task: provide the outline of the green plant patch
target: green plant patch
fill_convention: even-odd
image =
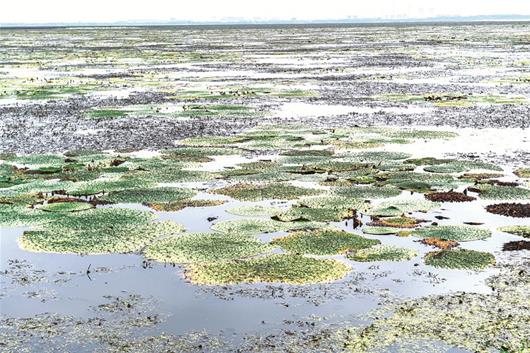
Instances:
[[[382,186],[384,187],[368,186],[352,186],[350,187],[346,187],[338,188],[332,191],[333,195],[337,196],[344,197],[359,199],[377,199],[388,198],[398,196],[402,191],[394,187],[390,187]]]
[[[154,183],[140,179],[134,178],[119,178],[115,179],[99,179],[92,181],[75,183],[66,188],[67,194],[71,196],[87,196],[130,189],[143,188],[154,186]]]
[[[530,178],[530,168],[518,168],[514,173],[518,176],[522,178]]]
[[[426,130],[416,130],[399,129],[391,131],[384,134],[390,137],[396,138],[415,139],[448,139],[453,138],[458,136],[458,134],[453,132],[448,131]]]
[[[505,186],[501,186],[486,184],[480,184],[475,187],[479,190],[480,198],[490,200],[517,200],[530,199],[530,189],[527,189],[519,187]]]
[[[377,164],[381,162],[395,161],[404,160],[411,157],[411,155],[407,153],[400,152],[380,151],[366,151],[348,155],[348,158],[352,160],[356,160],[364,162],[375,163]]]
[[[422,238],[435,238],[445,240],[452,240],[460,242],[479,240],[482,240],[491,237],[491,231],[473,226],[461,225],[452,225],[448,226],[430,226],[418,229],[413,232],[413,235]]]
[[[56,203],[49,203],[36,207],[40,210],[48,212],[54,212],[63,213],[76,212],[85,211],[93,208],[94,206],[88,203],[84,202],[58,202]]]
[[[376,235],[390,235],[400,233],[401,229],[395,227],[381,226],[364,226],[362,229],[363,233],[367,234]]]
[[[209,162],[214,160],[211,156],[230,155],[235,155],[239,154],[237,149],[227,148],[220,148],[188,147],[183,147],[162,151],[161,158],[166,159],[174,160],[180,162]]]
[[[227,212],[234,215],[254,217],[266,216],[270,217],[282,212],[288,209],[284,207],[279,207],[256,205],[251,205],[249,206],[243,206],[231,208],[227,210]]]
[[[510,226],[500,227],[499,230],[507,233],[512,234],[526,238],[530,238],[530,226],[516,225],[518,226]]]
[[[221,200],[195,200],[183,199],[185,200],[158,203],[154,202],[149,202],[145,203],[145,205],[157,211],[168,212],[173,212],[181,210],[185,208],[192,207],[212,207],[222,205],[227,201]]]
[[[358,250],[348,253],[347,258],[354,261],[364,262],[383,261],[400,261],[409,260],[417,256],[418,256],[418,252],[414,250],[392,246],[384,245],[379,245],[372,247]]]
[[[370,203],[363,199],[359,199],[337,196],[318,196],[316,197],[310,197],[304,198],[298,201],[297,205],[302,207],[317,208],[321,208],[339,210],[355,210],[359,212],[366,212],[370,207]]]
[[[229,146],[234,146],[238,144],[250,141],[250,137],[240,136],[213,136],[197,137],[187,138],[179,141],[180,144],[188,146],[204,147]]]
[[[400,216],[406,213],[415,212],[425,212],[441,207],[440,203],[433,202],[426,200],[404,200],[400,201],[392,201],[384,202],[378,205],[378,207],[371,210],[366,213],[369,215],[379,217],[387,217]]]
[[[88,111],[86,115],[88,118],[99,119],[107,119],[122,118],[127,117],[129,112],[126,110],[107,108],[109,109],[99,109]]]
[[[268,250],[269,246],[252,237],[237,234],[215,233],[199,233],[197,234],[189,234],[176,237],[170,237],[162,239],[147,247],[144,254],[147,258],[163,262],[174,263],[191,263],[220,261],[235,260],[257,255]]]
[[[348,218],[352,218],[354,214],[353,210],[346,210],[348,209],[339,210],[331,208],[319,208],[297,207],[292,207],[287,210],[274,215],[272,218],[283,222],[302,221],[327,222],[338,222]]]
[[[263,233],[269,233],[281,231],[285,231],[294,229],[315,228],[319,224],[311,222],[283,222],[271,220],[255,219],[242,219],[240,220],[229,220],[216,223],[212,226],[213,230],[224,233],[232,234],[255,235]]]
[[[416,192],[429,192],[434,189],[439,190],[449,190],[457,187],[464,182],[455,180],[452,176],[443,174],[418,173],[414,172],[394,172],[392,173],[387,173],[379,174],[377,177],[382,180],[379,184],[384,185],[391,185],[401,189]]]
[[[135,222],[127,223],[119,222],[113,227],[106,218],[104,225],[93,223],[87,224],[83,227],[77,223],[59,224],[59,226],[33,231],[25,232],[20,239],[20,244],[25,250],[39,252],[84,254],[127,253],[139,251],[158,237],[183,232],[183,227],[171,222],[157,222],[134,224]],[[119,217],[109,217],[109,219],[118,219]],[[69,228],[68,225],[75,225]]]
[[[192,283],[207,285],[223,285],[243,283],[255,283],[259,282],[272,283],[284,283],[296,285],[315,283],[322,283],[335,281],[344,277],[350,270],[349,266],[339,261],[326,259],[317,259],[294,255],[275,254],[245,261],[231,262],[223,262],[200,264],[192,264],[187,267],[186,276]]]
[[[289,200],[298,198],[304,196],[316,195],[322,193],[321,190],[298,187],[288,184],[277,183],[273,184],[258,185],[250,184],[237,184],[235,185],[213,190],[211,192],[228,196],[241,201],[259,201],[273,199],[278,199]]]
[[[270,245],[278,246],[290,253],[301,254],[324,255],[329,255],[340,254],[353,249],[364,249],[380,243],[379,241],[365,238],[361,236],[338,229],[332,228],[326,228],[322,229],[305,231],[299,231],[291,233],[287,236],[273,240]]]
[[[32,226],[44,224],[51,221],[60,216],[59,214],[50,212],[45,212],[35,209],[31,209],[26,206],[7,204],[0,204],[0,226],[8,227],[25,226]]]
[[[389,227],[406,228],[413,228],[418,226],[421,221],[417,219],[409,217],[402,216],[400,217],[393,217],[377,219],[373,220],[369,225],[370,226]]]
[[[489,253],[464,249],[453,249],[449,250],[442,250],[430,252],[425,256],[425,263],[428,265],[441,268],[456,269],[463,269],[476,270],[483,269],[492,265],[495,264],[495,257]]]
[[[193,190],[188,189],[165,187],[160,187],[156,188],[147,188],[129,189],[117,191],[113,191],[108,194],[98,198],[100,200],[115,203],[147,203],[149,202],[154,203],[173,202],[191,198],[196,194]]]
[[[498,171],[502,171],[502,168],[494,164],[477,161],[463,161],[455,160],[450,162],[439,164],[429,165],[424,167],[425,171],[433,173],[458,173],[472,170],[476,169]]]

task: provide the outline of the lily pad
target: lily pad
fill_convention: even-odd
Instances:
[[[464,249],[455,249],[451,250],[441,250],[428,253],[425,257],[425,264],[436,267],[452,269],[463,269],[476,270],[483,269],[495,264],[495,257],[489,253]]]
[[[490,213],[511,217],[523,218],[530,217],[530,204],[510,203],[503,203],[499,204],[495,204],[486,206],[486,210]]]
[[[259,201],[271,199],[278,199],[289,200],[298,198],[304,196],[316,195],[322,193],[321,190],[305,188],[295,186],[287,184],[276,183],[274,184],[257,185],[251,184],[239,184],[218,189],[212,190],[213,193],[225,195],[243,201]]]
[[[482,240],[490,237],[491,233],[489,230],[473,226],[459,225],[449,225],[447,226],[431,226],[418,229],[413,232],[413,235],[422,238],[436,238],[446,240],[452,240],[465,242],[466,241]]]
[[[284,237],[276,239],[270,243],[276,245],[291,253],[302,254],[325,255],[331,255],[343,253],[349,250],[366,248],[380,243],[379,241],[365,238],[358,235],[334,228],[294,232]]]
[[[381,226],[364,226],[362,229],[363,233],[367,234],[376,235],[387,235],[396,234],[400,232],[400,229],[395,227]]]
[[[507,226],[499,228],[500,231],[520,236],[526,238],[530,238],[530,226],[517,225],[515,226]]]
[[[241,216],[247,216],[251,217],[262,216],[267,216],[271,217],[286,210],[286,208],[269,206],[255,205],[251,205],[249,206],[243,206],[231,208],[227,210],[228,213]]]
[[[231,262],[223,262],[200,264],[192,264],[187,267],[186,276],[192,283],[207,285],[225,285],[230,284],[263,282],[274,283],[284,283],[296,285],[315,283],[322,283],[335,281],[344,277],[350,270],[349,266],[336,260],[324,259],[317,259],[294,255],[275,254],[245,261]]]
[[[109,194],[98,198],[100,200],[115,203],[144,203],[149,202],[156,203],[180,201],[194,196],[195,192],[188,189],[164,187],[160,187],[156,188],[146,188],[128,189],[110,192]]]
[[[378,207],[367,212],[370,216],[386,217],[399,216],[405,213],[414,212],[425,212],[441,207],[440,203],[433,202],[425,200],[403,200],[399,201],[392,201],[384,202],[378,205]]]
[[[38,207],[38,209],[43,211],[50,212],[57,212],[61,213],[76,212],[88,210],[93,208],[94,206],[88,203],[84,202],[56,202],[52,203],[49,203]]]
[[[166,238],[162,239],[147,247],[144,253],[147,258],[163,262],[176,263],[190,263],[203,262],[222,261],[240,259],[256,255],[266,251],[269,247],[257,239],[243,235],[214,233],[198,233]]]
[[[417,256],[418,252],[414,250],[392,246],[384,245],[378,245],[373,247],[362,249],[356,251],[350,252],[347,256],[348,259],[355,261],[363,262],[384,261],[396,261],[409,260]]]

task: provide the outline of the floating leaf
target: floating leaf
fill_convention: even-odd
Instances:
[[[418,252],[414,250],[392,246],[384,245],[379,245],[372,247],[358,250],[350,252],[347,256],[350,260],[362,262],[385,261],[396,261],[409,260],[417,256]]]
[[[452,269],[462,269],[477,270],[485,268],[495,264],[495,257],[489,253],[464,249],[455,249],[451,250],[441,250],[428,253],[425,257],[425,264],[436,267]]]
[[[422,238],[436,238],[445,240],[466,241],[482,240],[490,237],[491,233],[489,230],[475,227],[474,226],[458,225],[452,225],[448,226],[431,226],[418,229],[413,232],[413,235]]]
[[[366,248],[380,243],[379,241],[365,238],[355,234],[346,232],[339,229],[331,228],[294,232],[284,237],[276,239],[270,243],[276,245],[291,253],[301,254],[330,255],[343,253],[349,250]]]

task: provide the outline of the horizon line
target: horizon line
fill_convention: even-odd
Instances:
[[[300,19],[290,19],[286,20],[276,19],[261,19],[257,20],[230,18],[208,21],[192,21],[172,19],[168,20],[133,20],[111,21],[100,22],[96,21],[60,22],[50,22],[36,23],[28,22],[0,23],[0,28],[15,28],[78,27],[121,27],[128,26],[132,27],[157,26],[225,26],[236,25],[240,26],[249,25],[309,25],[313,24],[322,25],[331,24],[335,25],[340,24],[391,24],[442,23],[459,23],[500,22],[525,22],[530,21],[530,14],[528,15],[485,15],[463,16],[441,16],[418,18],[354,18],[306,20]]]

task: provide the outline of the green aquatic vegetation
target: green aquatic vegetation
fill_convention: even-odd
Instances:
[[[276,214],[272,218],[283,222],[302,221],[327,222],[338,222],[348,218],[352,218],[354,214],[353,210],[343,209],[339,210],[331,208],[320,208],[298,207],[292,207],[284,211]]]
[[[452,249],[448,250],[442,250],[429,252],[425,257],[425,264],[436,267],[452,269],[462,269],[477,270],[485,268],[495,264],[495,257],[489,253],[464,249]]]
[[[226,211],[229,213],[235,215],[253,217],[266,216],[271,217],[288,209],[284,207],[278,207],[258,205],[251,205],[249,206],[243,206],[231,208]]]
[[[171,222],[157,222],[134,224],[134,217],[132,217],[133,222],[120,223],[114,226],[106,219],[103,226],[93,222],[82,227],[76,222],[74,227],[61,224],[56,227],[46,228],[39,230],[25,232],[20,239],[20,245],[26,250],[38,252],[85,254],[126,253],[137,252],[161,236],[169,235],[182,232],[184,230],[182,226]],[[108,215],[111,220],[117,218]]]
[[[115,203],[156,203],[173,202],[191,198],[196,194],[193,190],[187,189],[167,187],[159,187],[155,188],[148,188],[128,189],[116,191],[112,191],[108,194],[97,198],[103,201]]]
[[[412,234],[415,236],[422,238],[436,238],[446,240],[453,240],[461,242],[478,240],[482,240],[491,237],[491,231],[473,226],[463,225],[452,225],[448,226],[429,226],[415,230]]]
[[[390,201],[384,202],[380,204],[375,208],[366,213],[372,216],[385,217],[400,216],[403,214],[413,212],[425,212],[441,207],[441,203],[433,202],[426,200],[397,200],[395,201]]]
[[[269,171],[262,171],[250,170],[245,173],[245,170],[234,170],[230,171],[221,173],[227,179],[235,181],[246,182],[284,182],[296,179],[296,176],[293,175],[286,172],[277,171],[273,170]]]
[[[380,151],[365,151],[359,152],[354,154],[348,155],[348,159],[355,160],[366,162],[375,163],[404,160],[411,157],[411,155],[407,153],[400,152]]]
[[[278,199],[287,200],[296,199],[303,196],[307,196],[321,194],[321,190],[298,187],[288,184],[277,183],[273,184],[266,184],[262,185],[256,184],[237,184],[218,189],[211,190],[210,192],[217,194],[225,195],[241,201],[259,201],[273,199]]]
[[[20,205],[4,204],[0,204],[0,226],[8,227],[40,225],[49,222],[58,217],[58,213],[46,212]]]
[[[30,155],[22,155],[9,159],[9,162],[18,164],[23,165],[35,167],[40,166],[44,167],[57,166],[62,166],[64,163],[64,159],[61,155],[53,154],[32,154]]]
[[[339,210],[355,210],[359,212],[366,212],[370,207],[370,203],[363,199],[359,199],[347,197],[335,196],[317,196],[315,197],[311,197],[303,198],[297,202],[297,205],[302,207],[330,209]]]
[[[182,106],[183,110],[173,114],[172,115],[176,117],[200,118],[207,117],[245,117],[251,116],[256,114],[255,110],[249,106],[232,104],[190,104]]]
[[[105,108],[103,109],[99,108],[94,110],[89,111],[86,113],[86,117],[94,119],[107,119],[122,118],[127,117],[129,112],[127,110],[123,110],[118,108]]]
[[[418,256],[418,252],[412,249],[409,249],[392,246],[384,245],[379,245],[372,247],[358,250],[348,253],[347,258],[354,261],[364,262],[383,261],[398,261],[409,260],[417,256]]]
[[[349,330],[347,348],[352,352],[360,352],[364,353],[386,351],[400,345],[425,340],[435,342],[443,342],[452,347],[457,347],[470,352],[480,352],[525,353],[529,343],[528,308],[530,293],[528,272],[515,268],[511,274],[492,277],[489,284],[496,289],[486,294],[462,292],[440,295],[434,295],[406,301],[387,307],[382,316],[379,312],[376,319],[368,326]],[[413,348],[414,352],[423,351]]]
[[[518,176],[522,178],[530,178],[530,168],[520,168],[514,171],[514,173]]]
[[[163,262],[176,263],[191,263],[221,261],[233,260],[245,258],[257,255],[268,250],[269,246],[252,237],[238,234],[204,233],[200,233],[164,238],[148,246],[144,252],[144,254],[147,258]]]
[[[153,213],[149,212],[123,208],[96,208],[85,211],[66,214],[62,217],[58,218],[47,224],[47,228],[52,228],[73,230],[98,229],[112,229],[122,227],[131,227],[149,224],[155,217]]]
[[[518,225],[514,226],[510,226],[500,227],[499,230],[500,231],[508,233],[526,238],[530,238],[530,226]]]
[[[380,187],[374,186],[352,186],[350,187],[343,187],[332,190],[333,195],[338,196],[345,197],[349,197],[357,199],[377,199],[388,198],[398,196],[402,191],[393,187],[388,187],[384,186]]]
[[[457,187],[464,182],[457,180],[450,175],[410,172],[404,172],[398,171],[396,172],[391,172],[380,174],[377,177],[381,180],[380,185],[391,185],[401,189],[416,192],[428,192],[434,189],[439,190],[449,190]]]
[[[478,169],[483,170],[500,171],[504,170],[501,167],[495,164],[478,161],[455,160],[445,163],[441,163],[431,164],[424,167],[425,171],[433,173],[458,173]]]
[[[38,210],[49,212],[56,212],[61,213],[76,212],[85,211],[93,208],[94,206],[88,203],[84,202],[57,202],[55,203],[48,203],[37,207]]]
[[[385,135],[395,138],[416,139],[448,139],[453,138],[458,136],[458,134],[454,132],[449,131],[435,130],[413,130],[401,129],[398,129],[386,132],[385,131]]]
[[[230,146],[234,146],[251,140],[249,137],[239,135],[237,136],[216,136],[194,137],[188,138],[178,141],[182,145],[200,147],[207,147]]]
[[[314,228],[319,225],[318,223],[308,222],[282,222],[273,220],[255,219],[241,219],[239,220],[229,220],[216,223],[211,227],[214,231],[231,234],[254,235],[265,233],[271,233],[281,231],[286,231],[295,229]]]
[[[196,147],[183,147],[167,150],[163,150],[161,158],[166,159],[174,160],[180,162],[209,162],[214,160],[211,156],[230,155],[237,155],[238,153],[237,149],[228,148]]]
[[[137,178],[114,178],[110,179],[99,179],[91,181],[75,183],[65,189],[68,195],[75,196],[85,196],[131,189],[140,188],[146,188],[154,185],[154,183]]]
[[[324,255],[331,255],[344,253],[350,250],[367,248],[381,243],[377,240],[368,239],[358,235],[334,228],[324,228],[315,230],[293,232],[284,237],[278,238],[272,241],[270,245],[278,246],[290,253],[301,254]]]
[[[334,152],[330,150],[318,149],[295,149],[291,150],[287,150],[279,154],[282,156],[299,157],[320,157],[324,158],[327,157],[331,157],[334,153]]]
[[[204,182],[214,180],[219,174],[204,171],[194,170],[188,170],[182,169],[183,167],[179,165],[166,165],[157,161],[152,163],[146,170],[135,171],[130,177],[131,180],[136,180],[139,184],[143,183],[147,185],[151,185],[154,183],[167,183],[190,182]]]
[[[350,270],[349,266],[336,260],[324,259],[317,259],[294,255],[276,254],[249,260],[234,262],[223,262],[200,264],[192,264],[187,267],[186,276],[192,283],[207,285],[225,285],[230,284],[263,282],[268,283],[284,283],[296,285],[315,283],[322,283],[335,281],[344,277]]]
[[[173,212],[181,210],[185,208],[192,207],[192,208],[199,207],[212,207],[221,205],[226,202],[223,200],[193,200],[185,199],[183,200],[167,202],[146,202],[145,205],[157,211],[166,212]]]
[[[364,226],[362,229],[363,233],[367,234],[376,235],[388,235],[395,234],[399,233],[402,229],[396,227],[382,226]]]
[[[520,187],[506,186],[500,186],[488,184],[480,184],[475,186],[479,191],[480,198],[490,200],[517,200],[530,199],[530,189]]]
[[[377,219],[373,221],[370,225],[373,226],[394,227],[401,228],[413,228],[419,225],[421,221],[414,218],[400,216],[402,217],[393,217]]]

